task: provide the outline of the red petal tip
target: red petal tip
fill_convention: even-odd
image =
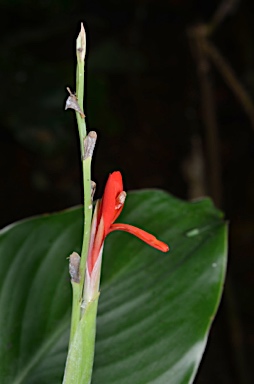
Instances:
[[[108,233],[109,233],[115,230],[121,230],[132,234],[148,244],[153,247],[163,252],[167,252],[170,250],[169,249],[168,245],[161,241],[151,234],[141,229],[131,225],[127,224],[115,223],[117,224],[112,224]]]

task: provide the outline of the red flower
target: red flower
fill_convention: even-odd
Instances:
[[[102,200],[97,201],[92,224],[90,242],[87,264],[87,269],[90,276],[91,276],[97,260],[101,254],[105,238],[109,233],[116,230],[120,230],[128,232],[139,238],[151,246],[164,252],[168,252],[169,247],[164,243],[152,235],[138,228],[128,224],[121,224],[119,223],[113,224],[120,214],[123,208],[126,196],[126,194],[123,190],[123,186],[121,173],[118,171],[112,173],[108,178]]]

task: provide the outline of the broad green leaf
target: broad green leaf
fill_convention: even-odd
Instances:
[[[192,204],[177,199],[164,192],[147,190],[129,194],[119,221],[136,225],[154,234],[162,240],[170,244],[171,250],[168,254],[160,253],[129,234],[117,231],[107,237],[104,253],[101,293],[99,304],[93,384],[176,384],[192,383],[206,344],[209,328],[217,310],[223,286],[226,262],[226,227],[220,214],[207,199]],[[71,302],[71,289],[68,273],[68,257],[72,251],[80,252],[82,229],[82,208],[76,208],[55,214],[42,216],[19,222],[2,230],[0,239],[0,384],[61,384],[67,350]]]

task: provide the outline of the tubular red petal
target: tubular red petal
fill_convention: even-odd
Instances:
[[[92,271],[99,255],[100,250],[105,239],[104,232],[104,227],[103,218],[101,218],[100,222],[97,228],[96,234],[92,245],[89,249],[89,252],[87,260],[88,270],[91,276]]]
[[[87,263],[89,273],[91,274],[92,271],[95,263],[98,257],[100,247],[104,240],[104,235],[103,220],[100,220],[100,216],[99,215],[101,204],[101,200],[97,200],[95,208],[93,214],[90,237],[89,250],[88,252]]]
[[[108,233],[113,232],[111,231],[119,230],[127,232],[137,237],[151,246],[163,252],[165,252],[169,251],[169,249],[168,245],[161,241],[151,234],[141,229],[131,225],[127,224],[116,223],[111,225],[109,230]]]

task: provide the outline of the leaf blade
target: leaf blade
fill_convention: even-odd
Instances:
[[[103,266],[101,294],[99,305],[96,348],[93,384],[105,383],[138,384],[146,383],[161,384],[171,383],[183,384],[192,382],[206,343],[208,331],[218,306],[223,286],[226,266],[226,227],[220,212],[206,199],[196,203],[186,203],[160,191],[148,190],[130,193],[120,221],[139,226],[171,244],[171,253],[164,255],[125,233],[112,233],[106,241]],[[70,315],[71,297],[67,258],[72,251],[80,252],[82,229],[82,211],[80,207],[57,214],[35,218],[15,224],[0,233],[0,327],[4,332],[0,346],[0,377],[3,384],[10,382],[32,384],[61,383],[67,349]]]

